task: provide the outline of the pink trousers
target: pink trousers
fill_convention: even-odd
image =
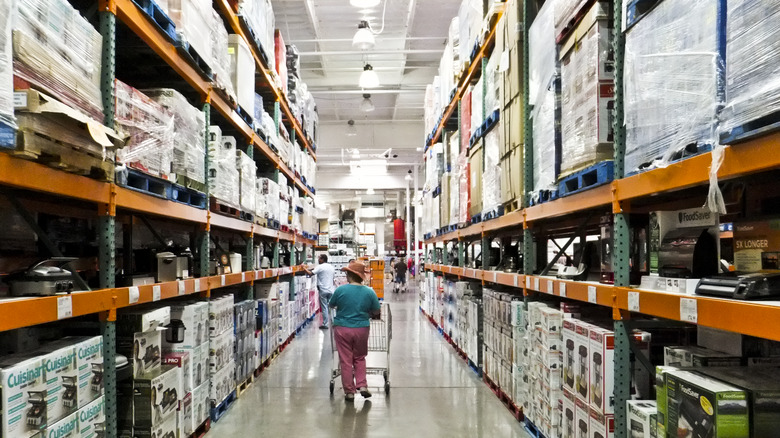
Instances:
[[[368,347],[369,327],[355,328],[337,326],[332,328],[334,329],[334,337],[339,355],[342,384],[345,394],[352,394],[356,392],[356,388],[367,387],[366,366],[366,358],[368,351]]]

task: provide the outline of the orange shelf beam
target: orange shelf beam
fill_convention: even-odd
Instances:
[[[4,153],[0,153],[0,184],[7,186],[86,201],[107,204],[110,199],[110,185],[104,182],[54,169],[41,164],[13,157]]]

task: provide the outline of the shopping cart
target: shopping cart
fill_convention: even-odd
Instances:
[[[380,308],[381,312],[379,319],[371,319],[368,343],[368,354],[366,358],[366,371],[367,375],[382,375],[384,379],[384,389],[387,396],[390,392],[390,343],[392,336],[392,317],[389,303],[382,303]],[[334,365],[332,369],[330,383],[329,387],[331,396],[334,395],[335,381],[341,374],[340,363],[334,337],[334,330],[329,330],[331,339],[332,355]],[[333,321],[334,311],[329,312],[330,327],[333,327]]]

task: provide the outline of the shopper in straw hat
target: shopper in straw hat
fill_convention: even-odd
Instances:
[[[372,397],[367,387],[366,366],[366,357],[368,353],[368,343],[370,323],[370,317],[379,317],[380,305],[377,295],[372,289],[363,285],[365,278],[365,265],[359,262],[353,262],[341,270],[346,272],[348,283],[337,288],[330,300],[330,307],[336,308],[336,315],[333,320],[334,338],[339,355],[342,384],[345,394],[345,401],[354,401],[356,390],[365,398]]]

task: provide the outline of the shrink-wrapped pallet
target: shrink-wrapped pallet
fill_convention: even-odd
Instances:
[[[255,199],[256,181],[257,166],[253,158],[250,158],[245,152],[238,150],[236,157],[236,165],[239,171],[240,198],[239,203],[242,210],[246,212],[254,213],[256,209]]]
[[[484,146],[484,166],[482,186],[482,194],[483,212],[492,212],[501,206],[501,174],[502,170],[500,166],[500,144],[502,131],[500,126],[497,126],[485,135]]]
[[[239,4],[239,13],[246,21],[265,55],[271,69],[275,69],[274,48],[275,16],[273,10],[272,5],[270,0],[241,0]]]
[[[236,142],[235,138],[227,136],[223,136],[219,139],[214,141],[210,141],[208,150],[209,154],[209,182],[210,194],[221,203],[227,206],[239,209],[240,205],[239,172],[236,165]]]
[[[174,23],[179,39],[193,48],[197,54],[207,62],[211,68],[213,61],[213,52],[212,37],[213,27],[217,25],[223,25],[221,20],[215,23],[213,13],[212,2],[208,0],[168,0],[168,15]]]

